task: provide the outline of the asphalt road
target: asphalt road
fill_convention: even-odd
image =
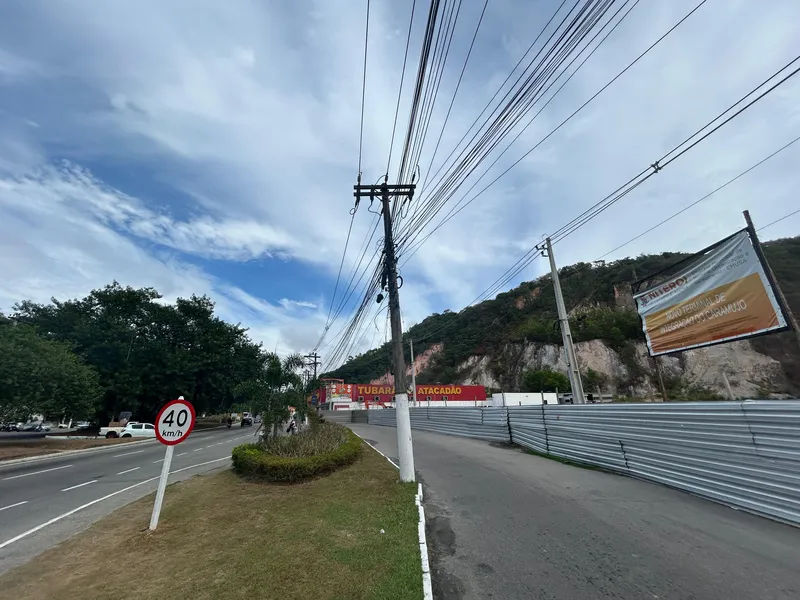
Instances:
[[[429,544],[431,548],[434,595],[438,600],[468,599],[527,600],[574,600],[578,599],[653,600],[795,600],[800,597],[800,530],[655,484],[602,472],[568,466],[512,448],[464,438],[414,431],[415,466],[423,484]],[[355,424],[350,427],[396,462],[396,429]]]
[[[0,573],[29,560],[41,552],[67,538],[114,510],[155,490],[166,448],[155,441],[134,445],[120,444],[103,450],[50,458],[14,465],[0,466]],[[254,437],[255,427],[236,427],[193,432],[188,439],[176,446],[171,467],[170,483],[215,469],[228,466],[232,448]]]

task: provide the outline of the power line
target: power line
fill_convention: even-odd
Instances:
[[[716,125],[714,124],[756,92],[800,60],[800,56],[797,56],[717,116],[704,126],[651,165],[622,187],[628,186],[637,178],[644,177],[632,186],[637,187],[647,179],[656,174],[724,126],[733,120],[799,72],[800,68],[795,69]],[[569,235],[606,210],[627,194],[629,189],[610,199],[608,196],[585,211],[580,215],[549,236],[556,239],[553,243],[560,240]]]
[[[650,228],[604,254],[594,261],[600,260],[637,240],[670,221],[702,202],[731,184],[785,150],[800,140],[799,136],[761,160],[700,198]],[[768,227],[772,223],[761,228]]]
[[[362,82],[361,115],[360,124],[359,147],[358,169],[359,177],[361,173],[364,122],[365,104],[366,81],[367,67],[368,35],[369,27],[370,0],[367,0],[366,5],[366,22],[365,31],[364,54],[364,58]]]
[[[614,83],[668,36],[705,4],[708,0],[702,0],[699,4],[662,35],[580,106],[568,116],[531,148],[471,198],[460,206],[456,205],[445,218],[418,243],[406,260],[406,262],[413,256],[430,236],[484,193],[511,170],[515,167],[572,119]],[[533,122],[533,118],[525,127],[527,128]]]
[[[346,240],[342,257],[338,271],[333,293],[331,297],[331,301],[328,314],[326,320],[326,324],[325,328],[327,331],[327,328],[330,323],[330,318],[339,284],[344,263],[346,256],[355,216],[355,210],[351,210],[351,219],[347,233]]]
[[[720,123],[714,125],[728,113],[774,79],[800,59],[799,55],[777,71],[712,120],[670,151],[663,157],[652,164],[574,219],[550,235],[554,243],[561,241],[637,188],[654,175],[680,157],[770,93],[800,71],[800,67],[785,76]],[[542,254],[541,248],[534,246],[474,301],[457,315],[462,315],[466,309],[472,306],[482,298],[494,293],[521,272],[536,258]],[[703,132],[711,127],[710,131]]]
[[[489,2],[489,0],[485,0],[483,7],[463,65],[450,103],[444,119],[443,124],[432,155],[426,170],[426,176],[422,186],[423,191],[427,180],[427,175],[431,169],[437,153],[445,130],[466,69],[481,25]]]
[[[413,0],[405,50],[398,95],[389,149],[389,156],[387,162],[386,172],[387,176],[390,168],[392,154],[401,99],[405,73],[412,30],[415,10],[416,0]]]
[[[594,12],[576,15],[568,27],[527,79],[521,89],[516,92],[483,135],[481,139],[439,184],[436,191],[428,201],[425,212],[415,218],[416,231],[412,232],[412,225],[407,226],[403,245],[417,238],[424,227],[442,208],[480,164],[534,105],[539,98],[545,95],[623,9],[630,0],[626,1],[585,46],[548,85],[548,80],[557,72],[559,67],[602,18],[609,7],[609,3],[598,6]],[[490,166],[471,186],[471,191],[545,107],[539,111]],[[568,18],[568,13],[525,70],[531,66]],[[554,52],[571,28],[576,28],[564,46]],[[608,37],[636,4],[638,0],[600,42],[597,47]],[[596,46],[566,81],[576,73],[597,48]],[[545,105],[551,101],[564,85],[562,85]],[[524,76],[523,72],[514,85]],[[465,148],[459,156],[464,156]]]
[[[800,213],[800,209],[798,209],[786,215],[759,228],[758,231],[761,231],[786,219],[799,213]]]

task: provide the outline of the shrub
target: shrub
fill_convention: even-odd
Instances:
[[[326,424],[323,428],[335,427],[341,430],[343,442],[330,451],[304,456],[280,456],[269,453],[264,444],[244,444],[233,449],[232,456],[234,470],[241,475],[259,481],[286,482],[298,482],[328,473],[353,463],[361,455],[362,447],[361,439],[348,429],[334,424]],[[314,437],[314,431],[282,439],[309,437]],[[303,441],[296,443],[321,448],[323,443],[316,445],[312,442]]]
[[[326,423],[317,425],[297,435],[266,438],[262,445],[266,452],[273,455],[292,458],[298,458],[314,456],[331,452],[348,441],[348,429],[334,423]]]

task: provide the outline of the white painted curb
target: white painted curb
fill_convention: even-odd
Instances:
[[[415,496],[415,505],[417,506],[419,518],[418,523],[418,534],[421,562],[424,600],[433,600],[432,585],[426,535],[424,509],[422,505],[423,497],[422,483],[418,483],[418,490]],[[387,460],[392,465],[399,470],[399,466],[383,453],[357,433],[353,431],[360,439]]]

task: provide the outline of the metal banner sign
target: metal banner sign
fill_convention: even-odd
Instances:
[[[633,294],[637,309],[640,316],[650,356],[655,356],[749,337],[788,328],[786,318],[747,230],[745,229],[679,264],[681,268],[665,281]]]

